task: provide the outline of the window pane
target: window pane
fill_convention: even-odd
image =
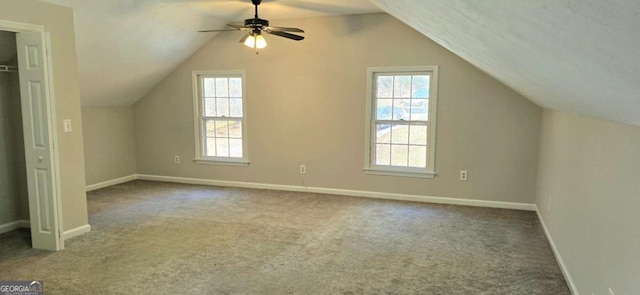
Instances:
[[[427,99],[411,99],[411,105],[410,110],[411,116],[411,120],[415,120],[428,121],[428,112],[429,100]]]
[[[211,78],[204,78],[203,80],[204,96],[207,97],[215,97],[215,79]]]
[[[241,78],[229,78],[229,96],[232,97],[242,97],[242,85]]]
[[[215,78],[216,97],[228,97],[229,92],[228,85],[228,78]]]
[[[410,138],[409,143],[413,145],[426,145],[427,143],[427,126],[416,125],[412,125],[410,128]]]
[[[204,101],[204,115],[207,116],[215,116],[215,98],[205,98]]]
[[[229,137],[236,138],[242,138],[242,122],[240,121],[229,121]]]
[[[393,100],[391,99],[378,99],[377,102],[377,110],[376,112],[377,120],[390,120],[392,119],[393,109],[393,104],[392,106]]]
[[[242,157],[242,151],[243,153],[242,146],[242,139],[231,139],[229,140],[230,146],[230,156],[233,157]]]
[[[200,97],[201,110],[203,118],[201,118],[201,138],[202,156],[226,158],[230,157],[237,158],[242,158],[245,156],[243,150],[244,144],[243,120],[244,114],[243,107],[244,103],[243,78],[239,75],[235,74],[225,75],[222,74],[213,76],[201,76],[199,82],[202,88],[199,93]]]
[[[371,77],[373,79],[372,92],[373,106],[371,122],[375,127],[372,131],[370,141],[372,153],[370,160],[371,165],[391,167],[375,167],[382,170],[416,172],[428,168],[430,142],[429,137],[430,120],[429,112],[434,110],[430,110],[431,74],[430,70],[400,69],[386,72],[376,73]],[[433,99],[436,99],[435,87]]]
[[[377,144],[376,147],[376,151],[375,160],[376,158],[375,164],[378,165],[390,165],[390,145],[386,144]]]
[[[411,95],[411,76],[395,76],[394,85],[394,92],[393,96],[396,98],[409,98]]]
[[[216,129],[214,120],[206,120],[205,123],[205,132],[206,132],[205,136],[210,137],[215,137],[215,131]]]
[[[205,150],[206,152],[205,156],[216,156],[215,149],[216,145],[215,142],[215,138],[206,138],[205,144],[206,144]]]
[[[376,87],[377,91],[377,97],[380,98],[389,98],[393,97],[393,76],[378,76],[377,79],[377,83]]]
[[[229,115],[229,99],[227,98],[217,98],[216,100],[216,104],[217,116],[220,117],[228,117]]]
[[[391,165],[394,166],[401,166],[405,167],[407,166],[408,154],[408,146],[406,145],[392,145],[391,148]]]
[[[426,168],[427,154],[427,147],[425,146],[410,146],[409,149],[409,166],[412,167]]]
[[[429,98],[429,90],[430,76],[426,75],[415,75],[417,76],[413,76],[412,87],[412,97],[415,98]]]
[[[222,137],[228,137],[229,134],[228,129],[228,121],[224,120],[217,120],[215,123],[215,136],[219,138]]]
[[[409,120],[409,110],[410,100],[408,99],[394,99],[393,116],[393,120]]]
[[[217,156],[220,157],[228,157],[229,155],[229,139],[225,138],[217,138],[216,141],[216,146]]]
[[[391,125],[387,124],[378,124],[376,127],[376,143],[390,143],[390,139],[391,135],[390,133],[391,129]]]
[[[391,132],[391,142],[395,144],[408,144],[409,142],[409,125],[394,125],[394,126]]]
[[[242,103],[242,99],[240,98],[233,98],[231,99],[230,100],[230,116],[233,117],[241,117],[243,116]]]

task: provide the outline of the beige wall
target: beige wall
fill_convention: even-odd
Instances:
[[[72,229],[88,223],[86,202],[83,153],[82,130],[79,89],[78,84],[74,30],[73,11],[69,8],[49,4],[33,0],[0,0],[0,20],[4,20],[43,25],[46,31],[51,33],[54,81],[56,106],[59,151],[61,192],[62,196],[64,230]],[[62,119],[72,119],[74,132],[70,133],[63,133],[62,126]]]
[[[86,184],[90,185],[106,181],[136,174],[135,142],[134,137],[133,106],[125,106],[123,107],[82,107],[83,130],[85,158]]]
[[[269,47],[258,54],[238,43],[243,34],[230,32],[218,35],[137,103],[134,108],[138,173],[157,175],[294,185],[513,202],[534,203],[541,109],[505,86],[400,22],[385,14],[375,14],[280,21],[278,25],[303,27],[306,31],[307,39],[299,43],[267,35]],[[429,179],[367,175],[363,174],[366,74],[366,67],[440,65],[438,133],[436,179]],[[191,72],[195,70],[245,70],[250,167],[197,165],[190,161],[194,156],[194,144]],[[461,182],[457,180],[460,169],[469,170],[469,181]],[[298,166],[303,163],[307,165],[307,175],[298,174]],[[173,155],[182,156],[182,164],[173,164]]]
[[[640,273],[640,180],[640,128],[545,109],[543,116],[538,183],[537,204],[553,239],[575,283],[580,294],[608,294],[608,288],[612,288],[615,294],[636,294],[640,288],[638,277]]]

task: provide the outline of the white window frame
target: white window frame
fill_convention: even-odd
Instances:
[[[232,166],[249,166],[248,151],[247,120],[246,86],[245,73],[243,70],[230,70],[228,71],[192,71],[194,119],[195,153],[194,163],[200,164],[229,165]],[[203,79],[215,77],[228,77],[230,76],[240,76],[242,80],[242,97],[243,115],[241,119],[242,125],[242,134],[243,154],[243,158],[235,157],[213,157],[204,155],[204,138],[205,127],[203,123],[204,118]]]
[[[435,169],[436,132],[438,89],[438,66],[418,66],[416,67],[373,67],[367,68],[367,82],[366,107],[365,114],[366,120],[365,124],[366,128],[365,133],[365,157],[364,161],[365,165],[364,170],[365,174],[397,176],[429,178],[434,178],[436,174]],[[376,165],[374,161],[375,151],[375,142],[376,126],[374,122],[376,114],[374,93],[375,82],[374,78],[376,74],[392,74],[396,75],[409,74],[416,74],[416,72],[425,72],[429,73],[430,77],[428,121],[427,126],[428,137],[427,146],[427,168],[404,167],[381,165]]]

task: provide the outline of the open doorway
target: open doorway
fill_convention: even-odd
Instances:
[[[0,176],[0,233],[28,226],[30,237],[32,248],[56,251],[64,248],[60,232],[62,225],[57,163],[55,121],[55,103],[53,99],[51,66],[46,36],[41,26],[4,21],[0,20]]]
[[[29,210],[23,130],[21,108],[16,41],[15,32],[0,31],[0,228],[0,233],[16,229],[29,227]],[[30,243],[30,233],[24,230],[20,233],[14,233],[25,238]]]

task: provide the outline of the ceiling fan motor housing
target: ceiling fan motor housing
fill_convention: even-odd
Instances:
[[[269,21],[264,19],[257,18],[254,18],[250,19],[246,19],[244,22],[245,27],[257,28],[268,27],[269,25]]]

